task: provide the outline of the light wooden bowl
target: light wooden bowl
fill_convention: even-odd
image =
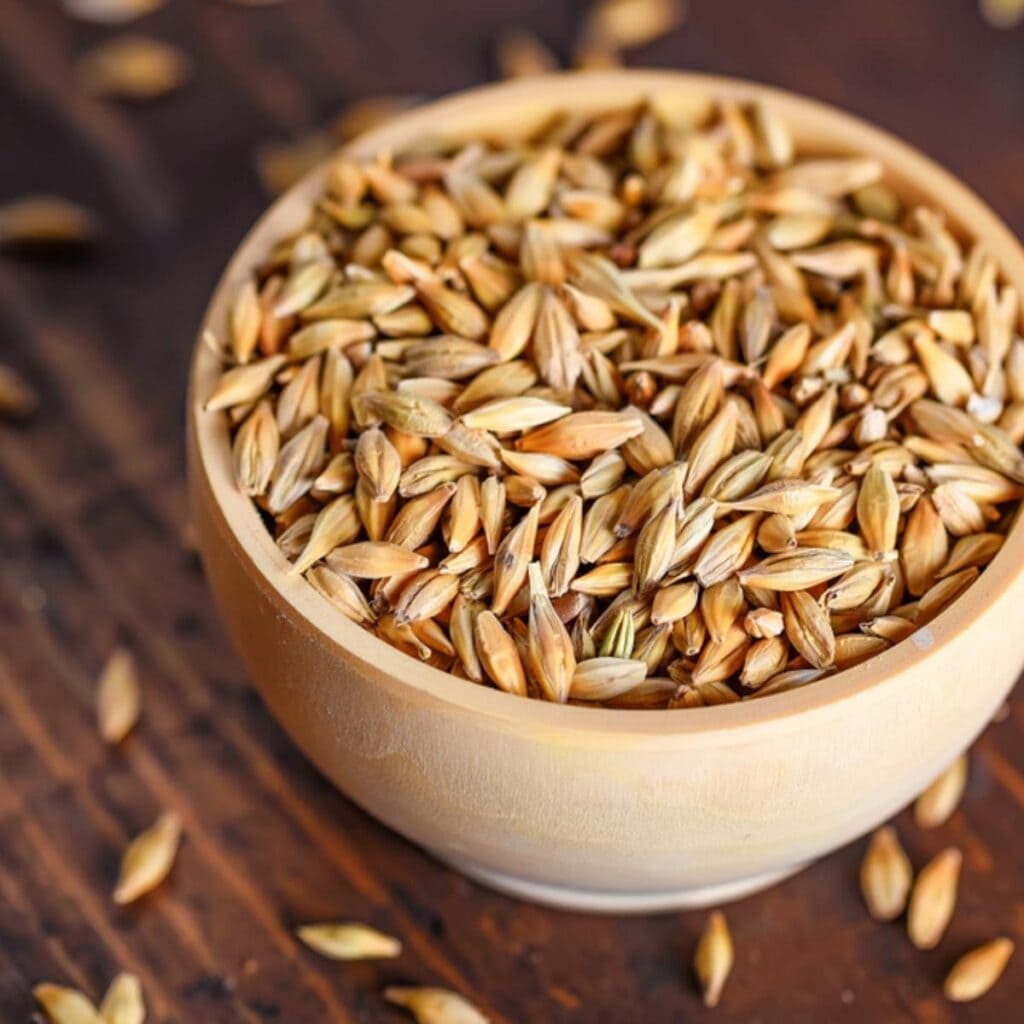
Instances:
[[[494,887],[537,901],[592,910],[647,911],[705,904],[741,896],[781,878],[876,826],[904,805],[975,738],[1004,699],[1024,661],[1024,638],[1016,624],[1024,598],[1024,530],[1019,523],[992,564],[968,593],[928,626],[883,655],[803,689],[738,705],[671,711],[602,710],[540,703],[461,681],[407,657],[343,617],[288,567],[249,501],[234,485],[225,418],[201,410],[219,372],[214,356],[199,344],[193,362],[189,408],[189,476],[194,520],[210,583],[236,648],[274,715],[322,772],[368,812],[454,867]],[[668,105],[692,105],[712,96],[768,100],[786,118],[803,150],[870,154],[882,159],[892,184],[905,196],[936,203],[966,237],[981,237],[1013,285],[1024,292],[1024,254],[1011,234],[976,196],[921,154],[873,127],[833,108],[753,83],[674,72],[616,72],[551,76],[478,89],[423,107],[354,142],[350,151],[366,157],[425,136],[463,136],[537,122],[558,108],[599,110],[649,98]],[[302,226],[323,179],[323,169],[312,172],[269,210],[239,247],[215,293],[202,325],[223,336],[226,312],[239,283],[276,240]]]

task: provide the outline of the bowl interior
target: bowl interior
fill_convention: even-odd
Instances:
[[[193,471],[203,473],[237,554],[285,616],[301,618],[318,641],[336,648],[337,656],[372,664],[403,684],[421,690],[443,702],[478,713],[564,730],[652,735],[754,727],[840,701],[889,680],[923,659],[940,657],[944,642],[971,625],[1010,584],[1024,555],[1024,527],[1018,518],[997,557],[961,598],[913,636],[884,653],[809,686],[759,700],[675,712],[574,707],[523,699],[453,677],[407,656],[346,618],[290,569],[250,501],[234,484],[227,427],[222,413],[204,413],[202,406],[220,373],[217,358],[201,340],[194,351],[188,413],[198,455]],[[1024,294],[1024,254],[1013,235],[976,195],[929,159],[897,139],[840,110],[783,91],[740,80],[668,71],[618,71],[594,73],[567,73],[479,88],[421,107],[356,140],[346,148],[355,157],[371,157],[383,151],[403,151],[422,141],[468,138],[495,132],[528,131],[559,110],[600,111],[648,101],[670,110],[697,115],[716,97],[768,101],[788,123],[801,152],[854,153],[879,157],[886,169],[886,180],[906,200],[927,202],[944,210],[953,229],[966,240],[980,239],[1000,266],[1007,280]],[[203,319],[200,337],[208,329],[223,338],[229,306],[238,287],[278,238],[300,230],[323,183],[324,166],[309,173],[266,212],[239,247],[219,283]]]

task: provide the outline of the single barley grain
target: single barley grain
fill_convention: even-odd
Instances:
[[[1014,942],[1008,938],[1002,937],[992,940],[964,954],[951,969],[944,983],[944,993],[949,1000],[955,1002],[967,1002],[980,998],[998,981],[1014,952]]]
[[[51,983],[40,983],[33,987],[33,996],[51,1024],[104,1024],[104,1020],[95,1006],[85,995],[76,989]]]
[[[124,854],[113,896],[115,902],[119,904],[131,903],[159,885],[170,872],[180,843],[182,829],[179,817],[173,812],[164,812],[151,827],[132,840]]]
[[[100,44],[80,58],[76,67],[77,80],[86,91],[103,97],[139,101],[152,100],[168,94],[181,87],[191,75],[192,64],[187,56],[171,44],[150,37],[138,35],[124,35]]]
[[[892,920],[900,916],[905,909],[913,878],[912,866],[892,826],[883,826],[873,834],[860,869],[860,879],[861,889],[870,914],[876,920]]]
[[[1017,26],[1024,18],[1024,0],[980,0],[980,8],[983,15],[990,24],[999,29],[1008,29]]]
[[[121,972],[111,982],[99,1007],[100,1016],[104,1024],[144,1024],[146,1017],[146,1010],[141,983],[137,976],[128,972]]]
[[[99,232],[99,223],[94,214],[85,208],[65,198],[41,194],[25,196],[0,204],[0,249],[48,249],[80,247],[95,240]]]
[[[99,678],[96,695],[98,728],[103,741],[115,745],[123,740],[136,724],[141,713],[142,698],[133,655],[128,649],[118,648],[110,656]]]
[[[589,14],[584,30],[585,37],[601,40],[614,49],[641,46],[672,30],[682,22],[686,13],[685,0],[598,0]]]
[[[489,1019],[465,998],[449,990],[431,987],[402,987],[392,986],[384,989],[384,996],[387,1001],[408,1010],[419,1024],[489,1024]]]
[[[500,36],[496,45],[496,58],[500,75],[504,78],[513,78],[528,77],[552,72],[558,69],[558,61],[546,46],[534,36],[522,31],[507,31]]]
[[[357,923],[327,923],[301,926],[295,930],[302,942],[321,955],[330,959],[345,961],[362,959],[393,958],[401,954],[401,943],[396,939],[368,926]]]
[[[961,799],[967,782],[968,772],[968,756],[964,753],[951,763],[918,798],[914,806],[914,819],[921,828],[935,828],[945,823],[955,810]]]
[[[734,962],[734,951],[730,932],[724,914],[716,910],[710,914],[694,954],[693,969],[702,993],[705,1005],[712,1008],[717,1006]]]
[[[938,944],[952,916],[956,902],[962,858],[960,851],[955,848],[946,848],[921,869],[915,882],[908,907],[907,930],[913,944],[920,949],[932,949]]]

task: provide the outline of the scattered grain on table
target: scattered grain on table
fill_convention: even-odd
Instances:
[[[179,89],[192,75],[192,59],[173,44],[151,37],[140,35],[123,35],[98,44],[78,59],[75,68],[76,77],[81,87],[89,93],[103,98],[134,101],[148,101],[158,99]]]
[[[721,911],[715,910],[709,916],[694,954],[693,967],[706,1006],[712,1008],[718,1005],[726,982],[731,972],[735,958],[732,940],[725,916]]]
[[[106,743],[115,744],[121,742],[136,724],[141,713],[142,699],[134,656],[127,648],[117,648],[110,656],[98,680],[96,694],[98,727],[101,736]]]
[[[964,954],[955,964],[948,974],[944,984],[944,991],[947,998],[954,1002],[966,1002],[975,1000],[987,993],[1002,975],[1014,951],[1014,942],[1008,938],[1002,937],[992,940]]]
[[[910,939],[917,948],[924,950],[931,949],[938,945],[952,917],[956,904],[962,860],[961,850],[951,847],[942,851],[919,871],[911,893],[907,916],[907,929]]]
[[[914,819],[918,826],[924,828],[936,828],[945,823],[956,809],[962,799],[968,776],[968,758],[966,754],[962,754],[951,763],[916,800],[914,807]]]
[[[160,885],[171,871],[180,843],[182,831],[181,821],[177,814],[169,811],[162,814],[152,826],[132,840],[124,854],[113,896],[115,903],[123,905],[133,902]]]
[[[393,986],[385,989],[384,996],[387,1001],[408,1010],[419,1024],[488,1024],[489,1019],[464,997],[447,989],[432,987],[411,987]]]
[[[43,194],[30,194],[0,203],[0,249],[55,249],[78,248],[93,242],[99,234],[98,218],[84,206],[62,197]]]
[[[861,890],[871,916],[880,921],[892,920],[900,916],[905,909],[913,878],[912,866],[893,826],[887,825],[878,829],[871,837],[860,871]]]
[[[401,952],[402,946],[399,940],[364,924],[346,922],[342,923],[326,923],[303,925],[296,929],[296,933],[303,943],[324,957],[340,961],[397,957]]]

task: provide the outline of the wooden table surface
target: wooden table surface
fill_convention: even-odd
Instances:
[[[0,259],[0,356],[35,382],[44,403],[24,426],[0,426],[0,1020],[29,1020],[32,983],[46,979],[74,984],[95,995],[118,968],[139,973],[156,1022],[398,1021],[378,993],[387,982],[439,984],[464,992],[497,1022],[655,1022],[711,1019],[687,982],[687,966],[704,914],[596,918],[529,907],[467,882],[373,822],[320,779],[265,712],[226,642],[198,566],[179,541],[185,518],[182,454],[184,384],[193,331],[219,269],[265,201],[251,164],[257,143],[306,133],[357,96],[383,92],[436,94],[491,78],[490,42],[502,25],[528,26],[566,54],[584,3],[544,0],[499,3],[295,0],[261,10],[210,0],[178,0],[134,27],[175,42],[195,57],[196,77],[181,93],[146,106],[110,105],[77,94],[70,77],[71,60],[110,31],[70,21],[52,0],[0,0],[0,199],[36,190],[65,194],[99,211],[106,234],[94,252],[75,261]],[[937,952],[916,953],[899,927],[870,923],[857,894],[858,841],[776,889],[729,907],[738,958],[717,1021],[1019,1021],[1024,997],[1024,950],[988,998],[955,1010],[939,994],[942,974],[965,947],[1001,932],[1024,944],[1024,706],[1021,702],[976,745],[967,799],[946,828],[922,834],[903,816],[899,827],[916,864],[951,842],[966,854],[961,900],[950,931]],[[809,93],[867,116],[923,148],[973,185],[1019,231],[1024,230],[1024,30],[996,32],[979,17],[973,0],[874,0],[853,4],[693,0],[686,26],[631,57],[631,62],[740,74]],[[125,841],[169,806],[183,815],[186,839],[169,884],[133,908],[117,910],[108,895]],[[118,642],[136,651],[145,689],[144,723],[121,749],[104,749],[93,727],[93,680]],[[317,958],[291,937],[298,923],[336,918],[368,921],[403,938],[405,954],[382,965],[338,965]]]

